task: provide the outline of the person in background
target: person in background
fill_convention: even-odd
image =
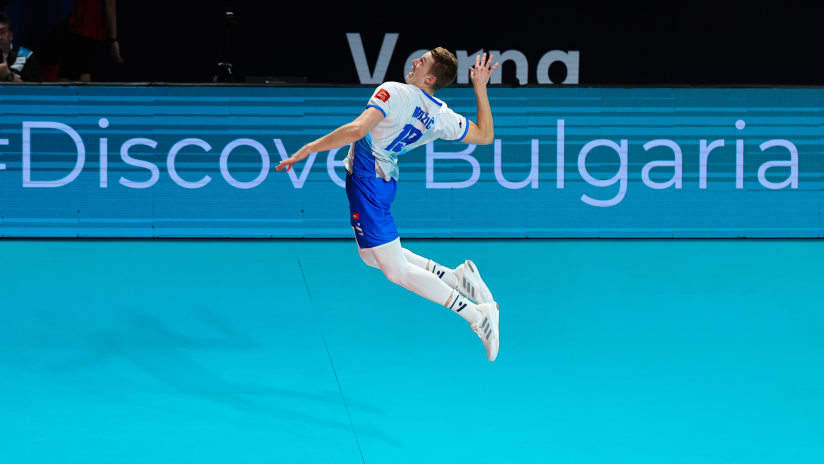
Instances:
[[[38,82],[43,80],[43,76],[38,62],[32,51],[22,46],[13,44],[13,35],[10,18],[4,13],[0,12],[0,82]]]
[[[112,59],[117,63],[125,63],[120,54],[120,46],[117,33],[116,0],[74,0],[73,10],[68,22],[67,32],[62,45],[63,51],[61,55],[58,76],[58,81],[73,81],[90,82],[93,73],[96,50],[101,43],[107,42]]]

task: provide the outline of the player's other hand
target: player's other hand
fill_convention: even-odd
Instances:
[[[7,62],[7,56],[3,50],[0,50],[0,80],[5,81],[11,72],[10,68]]]
[[[114,62],[120,64],[124,64],[125,62],[120,53],[120,46],[119,41],[115,40],[110,43],[110,53],[112,58]]]
[[[278,166],[276,166],[276,171],[280,171],[284,169],[288,172],[292,167],[292,165],[303,160],[304,159],[309,156],[310,152],[308,146],[304,146],[294,154],[288,158],[280,162]]]
[[[476,55],[476,62],[474,67],[470,67],[470,78],[474,87],[482,86],[486,86],[489,81],[491,75],[498,66],[499,62],[490,67],[492,61],[493,55],[489,55],[488,59],[485,52],[482,58],[480,55]]]

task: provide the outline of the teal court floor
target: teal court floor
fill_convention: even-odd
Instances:
[[[352,240],[144,241],[1,240],[0,255],[0,462],[7,463],[604,463],[824,463],[824,309],[822,305],[824,242],[749,240],[405,240],[405,247],[452,267],[468,257],[475,260],[501,307],[501,351],[496,363],[487,362],[482,344],[459,316],[386,281],[380,272],[362,265]]]

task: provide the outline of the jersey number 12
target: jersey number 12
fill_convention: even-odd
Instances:
[[[391,142],[385,149],[398,153],[402,150],[404,146],[415,142],[421,138],[422,132],[414,127],[411,123],[404,126],[404,127],[398,137]]]

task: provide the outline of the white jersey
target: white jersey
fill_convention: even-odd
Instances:
[[[414,148],[439,138],[446,140],[463,140],[468,132],[469,121],[463,116],[456,113],[447,107],[446,103],[430,95],[417,86],[395,82],[386,82],[376,89],[369,101],[367,107],[374,107],[381,111],[385,117],[366,136],[352,144],[343,164],[350,174],[363,177],[379,177],[385,180],[398,179],[399,171],[397,161],[398,156]]]

